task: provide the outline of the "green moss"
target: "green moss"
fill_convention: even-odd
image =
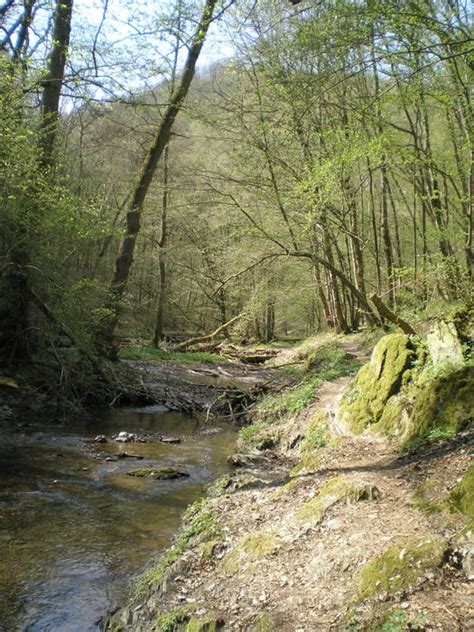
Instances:
[[[396,437],[402,435],[406,430],[408,422],[408,415],[405,407],[403,406],[401,397],[398,395],[389,399],[386,404],[379,421],[372,426],[372,430],[390,438]]]
[[[404,381],[404,373],[410,369],[417,357],[414,343],[406,334],[390,334],[382,338],[375,347],[370,362],[362,367],[358,373],[347,396],[341,404],[340,413],[354,432],[361,433],[366,427],[379,421],[389,398],[398,393]]]
[[[274,624],[271,618],[266,613],[262,613],[257,615],[254,620],[250,628],[249,627],[249,632],[273,632],[275,628]]]
[[[332,506],[344,499],[350,502],[373,499],[378,496],[378,491],[373,486],[365,485],[356,487],[341,477],[335,477],[328,480],[321,488],[315,497],[304,503],[296,513],[293,519],[296,522],[300,522],[318,524],[323,518],[327,510]]]
[[[450,313],[447,320],[454,323],[455,327],[462,342],[465,346],[465,350],[469,353],[472,347],[474,336],[474,305],[459,305]]]
[[[219,619],[212,615],[207,615],[203,617],[192,617],[185,628],[185,632],[215,632],[221,627]]]
[[[156,620],[154,630],[157,632],[175,632],[178,628],[179,624],[185,622],[188,617],[186,610],[182,608],[179,608],[159,616]]]
[[[420,540],[404,547],[392,546],[377,558],[363,567],[359,574],[358,580],[359,586],[359,602],[379,592],[393,593],[411,584],[428,569],[436,568],[441,564],[446,546],[442,540]]]
[[[449,495],[447,503],[451,511],[457,511],[467,515],[471,518],[474,518],[474,464],[472,462],[460,483],[453,488]]]
[[[223,568],[229,574],[236,574],[247,562],[254,562],[262,559],[276,551],[280,545],[280,540],[274,533],[260,531],[248,535],[238,542],[235,546],[223,559]]]
[[[296,476],[301,474],[305,472],[313,472],[318,470],[321,463],[321,458],[314,454],[310,453],[304,455],[301,459],[292,469],[290,473],[291,476]]]
[[[193,504],[186,512],[184,518],[184,527],[179,533],[175,542],[162,559],[154,566],[143,573],[138,579],[135,585],[133,592],[133,597],[139,597],[145,594],[150,587],[157,584],[163,577],[167,569],[189,548],[205,541],[215,540],[221,535],[222,531],[221,525],[216,518],[214,512],[203,502]]]
[[[407,433],[404,442],[406,448],[428,440],[432,440],[440,436],[452,436],[470,422],[474,416],[474,364],[470,363],[461,367],[445,366],[441,372],[425,380],[420,387],[420,391],[416,397]]]

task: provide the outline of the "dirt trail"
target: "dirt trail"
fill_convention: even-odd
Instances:
[[[469,465],[474,431],[470,430],[402,457],[391,444],[371,435],[353,436],[335,422],[337,407],[349,379],[344,378],[323,384],[318,393],[318,401],[285,429],[290,437],[296,425],[300,432],[319,408],[326,412],[334,439],[331,445],[318,451],[313,467],[305,466],[296,474],[291,468],[298,459],[298,445],[271,455],[261,476],[257,467],[237,472],[222,494],[208,502],[222,526],[222,537],[203,553],[202,545],[184,553],[177,567],[171,569],[159,588],[134,604],[128,629],[138,632],[151,630],[150,623],[161,612],[175,611],[184,606],[199,616],[212,616],[222,621],[224,630],[246,631],[320,632],[336,630],[419,630],[474,631],[474,595],[470,584],[453,551],[452,540],[466,521],[460,514],[424,511],[419,489],[428,490],[432,503],[447,495]],[[361,599],[361,569],[393,545],[400,546],[400,560],[414,543],[439,541],[448,552],[440,567],[420,571],[408,587],[392,591],[380,585],[370,599]],[[381,614],[392,611],[399,622],[398,627],[382,627]],[[347,351],[365,360],[359,348],[347,346]],[[318,505],[318,499],[325,498],[324,506]],[[356,490],[347,495],[340,490]]]

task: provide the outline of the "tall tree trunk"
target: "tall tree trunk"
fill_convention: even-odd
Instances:
[[[20,222],[15,228],[7,271],[1,280],[0,319],[0,355],[5,362],[22,360],[28,357],[33,343],[29,323],[31,294],[29,274],[30,254],[27,243],[27,232],[26,225]],[[72,0],[58,0],[54,17],[53,42],[48,61],[47,75],[43,83],[43,91],[41,105],[40,144],[41,151],[40,164],[43,169],[52,165],[54,141],[56,136],[60,91],[64,77],[64,66],[68,48],[72,10]],[[29,25],[34,2],[30,1],[25,3],[22,28],[19,37],[25,37]],[[36,208],[36,215],[40,215],[42,209]]]
[[[179,84],[173,93],[160,125],[155,139],[144,160],[141,171],[131,195],[126,221],[126,228],[115,264],[115,270],[109,290],[110,297],[106,306],[109,312],[108,317],[104,318],[96,333],[96,345],[99,351],[108,356],[113,358],[117,355],[114,346],[114,334],[119,318],[120,302],[124,293],[132,264],[136,240],[140,231],[141,217],[143,207],[159,161],[169,141],[174,122],[183,105],[194,77],[196,65],[203,46],[208,29],[211,23],[214,10],[218,0],[206,0],[202,15],[193,39]]]
[[[164,150],[163,183],[162,210],[161,217],[160,238],[158,242],[159,252],[158,251],[159,274],[159,281],[158,300],[156,318],[153,339],[153,346],[158,347],[164,336],[164,310],[166,290],[166,274],[165,247],[167,240],[167,220],[169,200],[169,143]]]
[[[41,158],[43,166],[50,167],[53,162],[54,147],[57,134],[59,115],[59,103],[70,39],[73,0],[57,0],[55,12],[53,34],[53,42],[48,64],[47,74],[43,81],[43,90],[41,104],[41,136],[42,154]]]

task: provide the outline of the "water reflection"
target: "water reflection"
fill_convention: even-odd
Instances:
[[[226,457],[233,447],[234,431],[230,428],[210,436],[199,436],[197,421],[178,413],[154,409],[150,410],[106,412],[98,417],[76,421],[62,427],[37,427],[4,437],[0,449],[0,630],[8,632],[15,630],[44,631],[53,630],[85,632],[97,629],[97,619],[121,597],[130,579],[156,551],[167,546],[185,507],[201,495],[203,486],[227,470]],[[158,481],[127,476],[126,472],[134,467],[180,464],[186,468],[190,477],[169,481]],[[99,433],[109,436],[122,430],[148,436],[147,443],[117,444],[113,442],[98,445],[90,440]],[[182,436],[181,444],[163,444],[155,438],[160,433]],[[124,450],[144,457],[139,461],[129,458],[106,461]]]

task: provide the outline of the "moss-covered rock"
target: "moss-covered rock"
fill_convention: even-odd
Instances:
[[[463,351],[459,337],[454,323],[442,320],[433,322],[430,330],[427,335],[427,342],[430,354],[433,364],[441,364],[445,362],[457,363],[463,361]]]
[[[353,432],[360,433],[366,428],[380,420],[388,400],[399,392],[402,385],[409,380],[411,374],[405,375],[417,358],[416,347],[414,341],[404,334],[392,334],[383,337],[375,347],[370,362],[361,368],[340,406],[339,414],[342,422],[348,425]]]
[[[358,583],[359,602],[379,592],[393,593],[412,584],[415,580],[427,570],[436,568],[441,565],[446,547],[446,543],[438,539],[427,540],[423,539],[403,546],[392,546],[381,555],[364,566],[361,570],[357,579]]]
[[[356,502],[360,500],[368,500],[376,499],[379,494],[378,489],[371,485],[354,485],[347,481],[342,477],[335,477],[328,480],[321,488],[316,496],[302,505],[293,517],[293,521],[299,523],[310,523],[314,525],[320,522],[329,508],[342,500],[349,502]]]
[[[185,632],[217,632],[222,626],[222,621],[218,618],[213,615],[206,615],[202,617],[192,617],[187,624],[185,628]]]
[[[461,341],[468,349],[471,348],[474,340],[474,304],[464,305],[460,305],[450,313],[447,320],[453,323]]]
[[[415,400],[406,435],[403,444],[408,445],[428,439],[433,439],[439,436],[451,436],[468,424],[474,417],[474,364],[470,363],[460,367],[447,366],[442,372],[422,381],[420,388]]]
[[[129,476],[140,478],[149,478],[157,480],[171,480],[185,477],[189,477],[189,473],[183,468],[179,467],[164,466],[157,468],[138,468],[125,473]]]
[[[231,575],[236,573],[249,562],[254,562],[262,559],[276,552],[281,545],[281,540],[277,535],[272,532],[257,531],[248,535],[238,542],[230,552],[223,558],[223,567],[226,572]]]
[[[410,417],[409,412],[409,405],[401,393],[390,398],[386,403],[379,421],[372,426],[372,430],[385,436],[391,438],[399,437],[405,433],[408,426]]]
[[[291,476],[297,476],[306,473],[314,472],[318,470],[320,466],[321,462],[320,457],[313,453],[305,453],[302,457],[298,463],[294,466],[290,472]]]

